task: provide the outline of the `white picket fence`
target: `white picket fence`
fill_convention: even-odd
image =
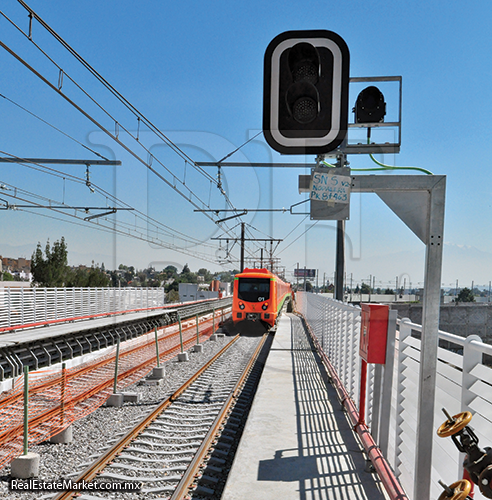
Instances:
[[[113,313],[138,309],[145,309],[163,306],[165,302],[165,293],[163,288],[0,288],[0,330],[17,326],[42,323],[64,319]]]
[[[366,421],[378,445],[384,434],[389,443],[380,447],[410,499],[417,500],[413,493],[415,479],[414,475],[420,354],[420,341],[417,337],[422,330],[421,325],[413,324],[407,319],[397,320],[392,385],[390,389],[381,382],[386,375],[382,367],[382,377],[375,365],[369,365],[366,408]],[[447,419],[441,409],[445,408],[452,415],[469,410],[473,415],[471,425],[479,439],[480,448],[492,446],[492,369],[483,363],[483,354],[492,356],[492,345],[484,344],[476,334],[466,338],[440,331],[439,340],[447,342],[450,349],[438,348],[436,400],[434,422],[428,422],[436,429]],[[299,292],[297,296],[297,309],[306,319],[337,372],[348,393],[358,408],[359,402],[360,368],[359,345],[361,314],[360,308],[315,294]],[[462,458],[450,438],[439,438],[436,432],[433,444],[431,499],[437,499],[443,491],[437,480],[450,484],[462,478]],[[475,485],[475,500],[485,498]],[[385,412],[381,407],[385,400],[390,402],[389,412]]]

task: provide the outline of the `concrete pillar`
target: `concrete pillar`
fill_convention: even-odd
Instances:
[[[120,407],[123,405],[124,395],[121,393],[113,393],[108,399],[105,404],[105,406],[110,407]]]
[[[187,361],[189,361],[189,357],[188,352],[183,352],[178,354],[178,361],[182,362]]]
[[[148,378],[155,379],[160,379],[164,378],[165,374],[165,367],[161,366],[162,367],[155,367],[153,368],[151,376]]]
[[[72,442],[73,440],[72,427],[70,424],[70,426],[50,438],[50,443],[57,444],[67,444]]]
[[[140,393],[132,392],[128,392],[126,393],[122,393],[123,395],[123,402],[126,402],[137,403],[140,401],[141,395]]]
[[[25,455],[22,455],[15,459],[11,463],[11,477],[18,479],[26,479],[36,477],[38,477],[39,473],[39,468],[40,456],[35,453],[29,452]]]

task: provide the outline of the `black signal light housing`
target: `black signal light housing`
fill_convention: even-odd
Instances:
[[[355,123],[379,123],[384,122],[384,117],[386,114],[386,103],[384,99],[384,96],[378,88],[374,86],[369,86],[360,92],[357,98],[355,106],[352,111],[355,113]]]
[[[274,38],[267,48],[264,61],[264,86],[263,129],[266,141],[275,150],[284,154],[320,154],[334,151],[346,138],[348,127],[349,50],[344,40],[337,34],[326,30],[287,31]]]

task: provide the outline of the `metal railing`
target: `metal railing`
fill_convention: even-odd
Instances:
[[[389,378],[392,382],[389,386],[384,383],[376,365],[370,365],[367,380],[366,422],[400,482],[412,500],[417,500],[414,496],[417,424],[417,401],[421,348],[419,337],[423,326],[412,323],[407,319],[397,320],[393,371]],[[465,338],[439,330],[440,344],[446,343],[446,348],[439,347],[438,352],[435,421],[427,423],[436,429],[447,419],[441,410],[444,406],[451,415],[469,410],[473,415],[471,425],[479,439],[481,447],[492,446],[492,369],[483,363],[483,355],[492,355],[492,345],[484,344],[476,334]],[[299,292],[297,296],[297,310],[303,315],[335,369],[351,399],[359,407],[360,364],[359,344],[361,313],[360,308],[318,295]],[[439,438],[435,432],[432,450],[431,464],[432,470],[431,499],[438,498],[442,491],[438,479],[449,485],[463,476],[462,463],[463,459],[450,438]],[[475,500],[485,498],[475,487]],[[389,412],[381,411],[385,401],[389,402]],[[383,433],[388,441],[381,447]]]
[[[22,288],[0,288],[0,332],[5,331],[21,326],[33,326],[55,322],[62,320],[81,319],[88,316],[94,316],[127,311],[147,309],[162,307],[165,303],[165,293],[163,288]]]

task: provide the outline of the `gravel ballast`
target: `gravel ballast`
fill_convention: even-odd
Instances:
[[[29,451],[40,454],[39,481],[57,481],[63,478],[73,478],[110,446],[155,408],[162,400],[168,397],[186,381],[198,368],[204,364],[231,340],[231,336],[217,339],[217,341],[204,341],[202,354],[189,351],[189,362],[179,362],[176,357],[160,365],[165,366],[166,374],[162,384],[155,386],[142,385],[138,383],[126,388],[121,392],[136,392],[141,394],[140,403],[125,403],[123,407],[102,407],[89,415],[73,424],[73,442],[69,444],[51,444],[47,442],[31,447]],[[0,497],[5,499],[34,500],[51,497],[54,492],[44,491],[10,491],[10,466],[6,466],[0,473]],[[125,498],[143,498],[137,493],[130,495],[126,493]],[[114,493],[108,497],[119,498],[118,493]]]

